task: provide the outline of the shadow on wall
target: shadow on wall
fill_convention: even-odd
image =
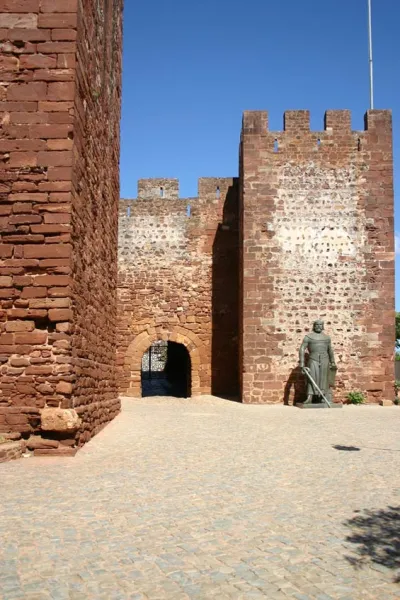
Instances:
[[[211,385],[213,394],[238,399],[239,395],[238,360],[238,316],[239,304],[238,300],[239,278],[239,232],[238,221],[239,199],[239,187],[238,182],[234,185],[229,187],[223,209],[223,219],[218,228],[215,237],[213,247],[212,290],[212,373]]]
[[[298,366],[292,370],[285,386],[284,393],[284,405],[295,405],[298,403],[304,402],[306,395],[306,388],[304,375],[302,373],[301,368]]]
[[[174,395],[178,397],[191,397],[191,363],[190,356],[185,346],[181,344],[173,342],[168,342],[168,348],[167,361],[165,367],[165,374],[167,379],[173,386],[175,391]]]
[[[394,582],[400,583],[400,507],[388,507],[387,509],[375,511],[367,510],[344,523],[347,528],[351,529],[351,534],[345,539],[348,542],[355,545],[354,556],[347,556],[346,558],[351,565],[356,569],[361,569],[365,566],[368,566],[371,562],[389,569],[396,571]]]

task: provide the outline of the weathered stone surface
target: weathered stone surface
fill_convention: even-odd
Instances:
[[[0,433],[0,438],[4,438],[10,441],[17,441],[21,439],[21,434],[17,432],[10,432],[8,433]]]
[[[0,341],[1,373],[0,429],[38,433],[40,424],[39,412],[45,405],[66,408],[80,405],[85,406],[80,430],[71,434],[81,443],[89,439],[117,414],[120,406],[117,393],[115,355],[117,253],[117,222],[119,195],[119,131],[120,109],[122,0],[78,3],[74,0],[6,0],[1,3],[0,24],[4,54],[0,61],[0,68],[7,83],[0,91],[0,106],[3,142],[0,151],[2,162],[0,219],[2,230],[0,249]],[[78,37],[83,35],[87,43],[79,43]]]
[[[242,200],[242,255],[241,318],[243,329],[240,372],[243,402],[252,403],[276,403],[301,398],[303,394],[298,365],[297,349],[310,324],[317,318],[323,318],[337,355],[338,374],[335,398],[343,400],[348,391],[358,389],[365,391],[371,402],[392,398],[393,392],[394,255],[392,129],[390,111],[368,111],[365,131],[351,131],[350,111],[327,111],[325,131],[310,131],[308,111],[290,111],[285,114],[284,132],[268,132],[267,112],[248,112],[244,115],[241,150],[242,158],[241,196]]]
[[[2,463],[21,458],[22,455],[25,450],[25,443],[21,440],[16,441],[8,441],[10,442],[0,444],[0,463]]]
[[[68,382],[62,381],[57,384],[56,391],[63,394],[68,395],[72,394],[73,388],[72,384]]]
[[[41,428],[43,431],[60,432],[72,432],[78,430],[81,424],[81,420],[80,418],[74,409],[50,408],[46,408],[41,411]]]
[[[59,442],[56,440],[45,439],[39,436],[32,436],[27,440],[26,445],[29,450],[55,448],[59,447]]]
[[[198,198],[180,199],[178,180],[158,179],[140,180],[138,184],[138,200],[121,200],[119,217],[118,348],[119,382],[121,392],[135,396],[141,395],[141,361],[143,354],[155,340],[166,340],[183,344],[189,353],[191,361],[191,391],[193,395],[212,392],[234,396],[238,396],[238,254],[239,250],[238,209],[239,180],[232,178],[204,178],[199,180]]]
[[[46,457],[44,456],[53,457],[74,457],[79,449],[77,448],[71,448],[63,447],[59,446],[58,448],[39,448],[34,450],[34,456],[41,456]]]

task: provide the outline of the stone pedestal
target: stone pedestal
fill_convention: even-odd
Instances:
[[[315,403],[309,404],[299,403],[295,406],[301,409],[314,409],[323,408],[327,409],[332,408],[341,408],[344,406],[341,404],[337,403],[333,403],[329,406],[325,403]]]

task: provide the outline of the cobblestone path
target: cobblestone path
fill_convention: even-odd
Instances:
[[[399,570],[400,564],[400,438],[399,434],[400,408],[347,407],[342,410],[302,411],[294,408],[246,406],[208,397],[197,400],[154,399],[124,401],[122,414],[72,459],[31,458],[0,465],[0,596],[1,600],[172,599],[249,599],[344,600],[400,598]]]

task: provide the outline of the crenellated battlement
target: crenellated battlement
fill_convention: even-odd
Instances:
[[[235,188],[238,184],[238,178],[214,177],[203,177],[198,179],[198,196],[190,198],[179,196],[179,179],[157,178],[140,179],[138,182],[138,194],[136,199],[120,199],[120,210],[124,211],[137,200],[150,200],[154,201],[173,200],[187,200],[194,201],[200,199],[211,199],[223,197],[233,185]]]
[[[199,178],[198,183],[198,197],[201,199],[210,199],[219,198],[225,196],[230,188],[238,184],[238,179],[230,177],[231,178],[219,177],[210,177],[206,178]]]
[[[352,131],[351,124],[351,111],[347,110],[330,110],[326,111],[324,119],[324,129],[320,131],[312,131],[310,125],[310,111],[306,110],[289,110],[284,113],[283,126],[283,131],[270,131],[268,127],[268,111],[244,111],[243,116],[242,135],[253,134],[270,134],[272,135],[286,133],[293,135],[303,135],[308,133],[319,134],[327,133],[354,134],[359,135],[371,131],[381,131],[390,132],[392,124],[392,112],[389,110],[368,110],[365,116],[365,127],[364,132],[360,131]]]
[[[150,178],[148,179],[140,179],[138,182],[138,198],[151,200],[152,199],[179,199],[179,180],[174,178],[170,179],[164,178]]]

